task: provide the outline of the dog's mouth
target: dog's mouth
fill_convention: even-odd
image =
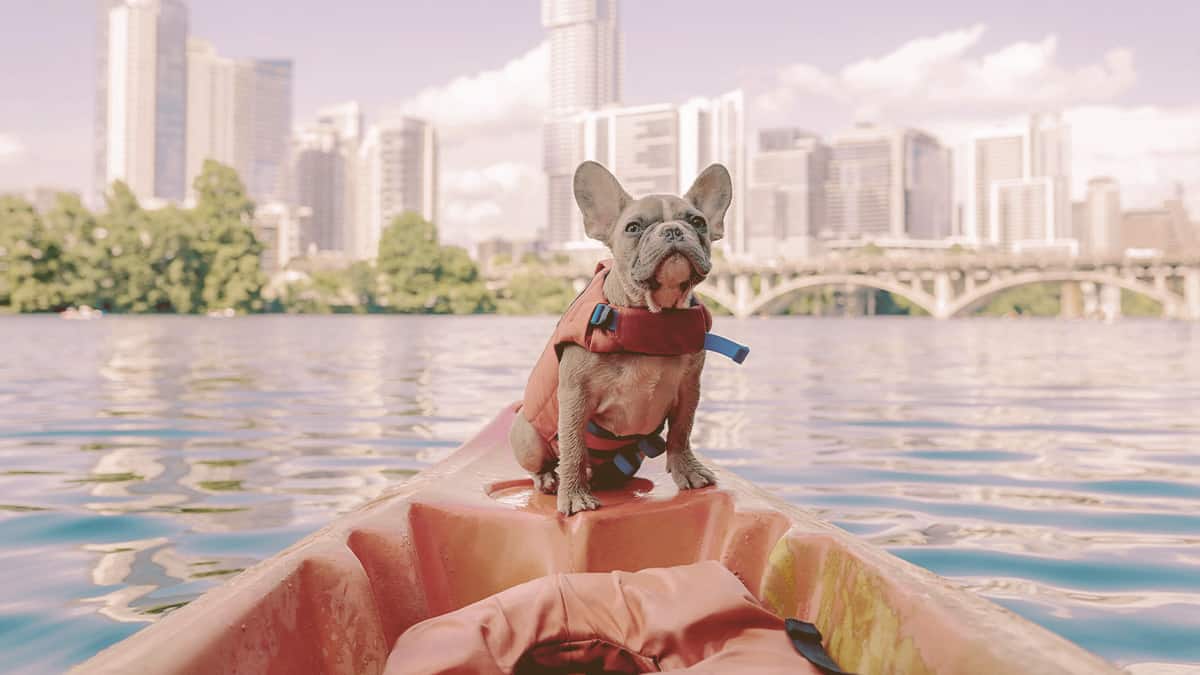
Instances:
[[[645,267],[648,272],[639,278],[635,276],[634,281],[640,286],[649,291],[657,291],[664,288],[676,287],[685,291],[703,281],[711,269],[711,264],[696,252],[687,248],[667,249],[654,265]]]
[[[651,273],[644,278],[635,282],[644,290],[644,299],[647,306],[653,313],[672,308],[686,308],[690,302],[692,289],[699,283],[705,279],[709,266],[705,260],[699,259],[683,250],[671,250],[662,255],[656,264],[649,266]]]

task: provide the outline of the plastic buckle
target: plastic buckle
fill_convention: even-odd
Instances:
[[[619,451],[613,459],[613,463],[620,472],[628,478],[634,477],[641,464],[641,458],[635,454],[633,457],[629,457],[624,453]]]
[[[616,311],[611,306],[601,303],[596,305],[589,320],[590,325],[597,326],[606,329],[614,329],[617,315]]]
[[[666,449],[666,445],[660,436],[655,436],[641,439],[638,443],[638,449],[646,456],[650,458],[655,458],[662,454]]]

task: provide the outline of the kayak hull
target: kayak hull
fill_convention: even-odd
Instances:
[[[1111,664],[1000,607],[870,545],[718,468],[719,487],[679,492],[660,459],[646,462],[640,476],[619,490],[597,492],[603,507],[567,518],[557,514],[554,496],[536,493],[506,444],[516,406],[504,410],[477,435],[444,461],[242,574],[77,667],[79,672],[230,673],[381,673],[396,639],[409,627],[535,578],[562,572],[633,571],[716,560],[732,571],[765,606],[778,615],[813,621],[826,638],[828,651],[845,670],[861,673],[1119,673]]]

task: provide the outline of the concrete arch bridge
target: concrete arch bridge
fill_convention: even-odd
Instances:
[[[1014,255],[942,255],[923,257],[861,257],[813,260],[777,265],[761,265],[719,261],[709,279],[696,290],[698,294],[724,307],[740,318],[777,312],[791,295],[805,290],[826,287],[859,287],[883,290],[908,300],[935,318],[944,319],[963,315],[999,292],[1031,284],[1063,283],[1064,300],[1073,299],[1084,315],[1119,316],[1121,288],[1148,297],[1161,305],[1164,317],[1200,321],[1200,253],[1149,259]],[[591,268],[558,269],[553,274],[570,277],[579,289],[590,277]]]

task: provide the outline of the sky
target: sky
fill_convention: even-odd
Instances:
[[[1090,176],[1111,175],[1121,181],[1125,206],[1156,206],[1179,182],[1188,190],[1193,216],[1200,214],[1200,1],[1172,0],[1012,3],[934,0],[806,2],[794,0],[624,0],[619,14],[625,42],[624,103],[678,102],[740,88],[746,92],[748,127],[798,126],[829,135],[860,121],[920,127],[936,134],[956,152],[973,131],[1016,122],[1034,110],[1061,109],[1072,128],[1076,199]],[[545,223],[540,124],[548,95],[545,71],[548,60],[537,0],[408,0],[401,2],[286,0],[191,0],[191,34],[211,41],[227,56],[294,59],[295,123],[304,125],[320,106],[352,99],[362,101],[370,121],[397,114],[423,115],[436,123],[441,141],[442,199],[439,221],[446,238],[461,244],[493,236],[530,237]],[[84,191],[90,187],[96,6],[91,0],[0,0],[0,192],[46,186]]]

